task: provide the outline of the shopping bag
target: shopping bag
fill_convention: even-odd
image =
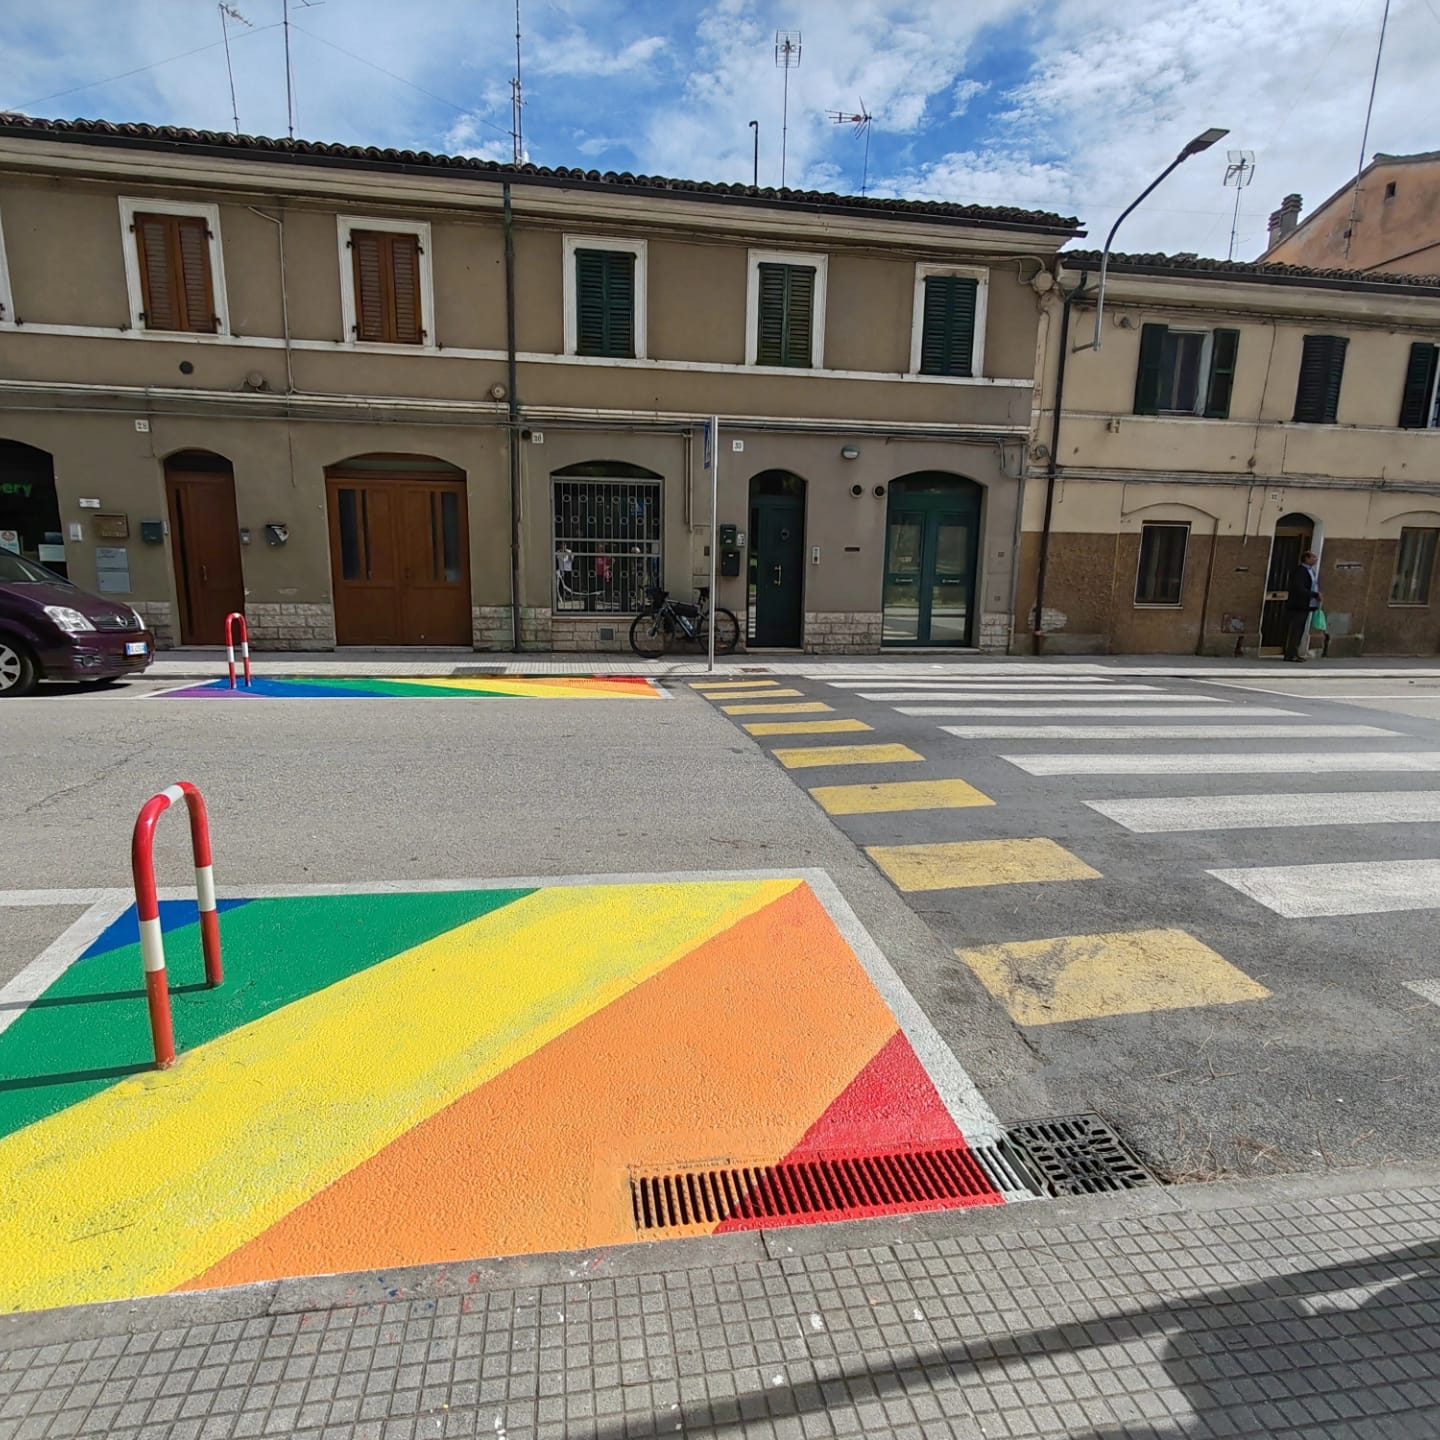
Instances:
[[[1317,608],[1313,613],[1311,621],[1311,631],[1324,633],[1327,629],[1327,620],[1323,608]]]

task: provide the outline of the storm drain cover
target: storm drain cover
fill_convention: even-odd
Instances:
[[[1008,1137],[1058,1197],[1113,1192],[1150,1186],[1159,1183],[1098,1115],[1084,1114],[1023,1123],[1010,1127]]]
[[[630,1172],[636,1232],[653,1237],[708,1233],[727,1223],[758,1227],[890,1215],[999,1203],[1011,1188],[1028,1190],[1020,1157],[1001,1157],[984,1166],[970,1147],[962,1144],[901,1150],[840,1152],[767,1164],[693,1165]]]

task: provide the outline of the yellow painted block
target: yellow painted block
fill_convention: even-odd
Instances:
[[[955,952],[1020,1025],[1034,1026],[1118,1015],[1268,999],[1270,992],[1190,934],[1175,928],[1072,936],[1029,942],[1008,943]]]
[[[1013,884],[1100,878],[1099,872],[1050,839],[1014,839],[1006,840],[867,847],[867,853],[900,890],[907,892]]]
[[[795,714],[833,712],[833,707],[821,701],[798,701],[790,702],[755,704],[738,704],[726,705],[722,707],[726,714],[735,715],[762,714]]]
[[[961,779],[880,783],[813,787],[809,793],[827,812],[834,815],[885,813],[951,808],[965,808],[994,805],[994,801]]]
[[[725,700],[729,699],[742,700],[763,698],[767,700],[785,698],[803,697],[804,692],[796,689],[777,689],[760,692],[754,692],[736,688],[728,688],[721,690],[704,691],[703,697],[711,700]]]
[[[779,682],[771,679],[755,680],[739,680],[714,678],[690,683],[690,688],[698,690],[732,687],[738,689],[758,689],[777,686]]]
[[[132,1077],[0,1140],[0,1309],[30,1309],[122,1299],[169,1290],[201,1273],[395,1139],[801,882],[777,881],[545,888],[181,1055],[171,1071]]]
[[[790,748],[777,748],[770,753],[786,768],[794,769],[838,765],[857,765],[920,762],[926,758],[902,744],[871,744],[867,745]]]
[[[745,730],[754,736],[822,734],[868,732],[873,730],[872,726],[860,720],[852,718],[787,722],[757,722],[744,724]]]

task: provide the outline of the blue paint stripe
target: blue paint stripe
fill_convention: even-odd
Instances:
[[[99,936],[79,957],[80,962],[139,943],[138,914],[133,904]],[[163,934],[197,924],[199,911],[194,900],[173,901],[160,901],[159,906]],[[217,901],[217,911],[222,914],[251,903],[247,898]]]

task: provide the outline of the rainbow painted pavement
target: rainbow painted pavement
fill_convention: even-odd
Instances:
[[[506,882],[486,888],[308,887],[220,901],[226,980],[216,991],[204,988],[194,902],[162,898],[179,1058],[168,1072],[152,1069],[135,910],[120,892],[88,892],[92,907],[0,995],[0,1311],[29,1310],[284,1278],[635,1242],[641,1236],[631,1179],[637,1170],[731,1161],[760,1165],[849,1151],[966,1146],[994,1117],[822,872]],[[974,1192],[954,1204],[997,1204],[1005,1198],[976,1165]],[[741,1212],[688,1233],[763,1227],[764,1217]],[[11,892],[32,906],[52,892]]]
[[[157,693],[157,698],[399,698],[642,699],[667,698],[664,691],[646,677],[602,676],[572,677],[485,677],[398,679],[338,676],[283,678],[256,677],[249,686],[231,687],[228,680],[222,679]]]

